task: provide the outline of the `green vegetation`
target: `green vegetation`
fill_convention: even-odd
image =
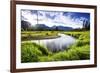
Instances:
[[[47,48],[45,48],[35,43],[22,43],[21,46],[21,56],[22,62],[37,62],[38,61],[38,57],[41,56],[50,55],[52,53],[48,51]]]
[[[21,62],[42,62],[55,61],[59,61],[74,60],[85,60],[90,59],[90,32],[88,31],[71,31],[67,32],[63,31],[62,32],[63,33],[67,35],[70,35],[76,38],[77,40],[77,42],[69,47],[70,48],[65,49],[64,51],[54,52],[49,51],[48,49],[41,45],[39,45],[35,43],[28,42],[26,43],[22,43],[21,46]],[[48,35],[52,36],[51,35],[55,36],[53,35],[57,35],[58,31],[42,31],[42,32],[40,31],[35,31],[37,32],[22,32],[22,37],[25,36],[29,35],[30,34],[34,36],[39,35],[37,36],[42,35],[44,35],[44,36]],[[40,32],[41,32],[42,33],[41,34],[39,33]],[[59,32],[61,33],[61,31]]]
[[[35,40],[42,39],[55,38],[59,37],[58,34],[58,32],[56,31],[23,31],[21,34],[21,39],[22,41],[29,40]]]

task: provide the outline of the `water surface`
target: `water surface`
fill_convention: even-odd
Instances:
[[[76,41],[76,39],[68,35],[62,34],[60,33],[57,35],[61,36],[59,38],[49,39],[36,40],[32,40],[29,42],[34,42],[40,45],[42,45],[52,51],[58,51],[66,49],[71,45],[75,43]]]

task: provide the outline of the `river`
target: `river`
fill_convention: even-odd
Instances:
[[[52,51],[58,51],[68,49],[66,48],[70,46],[70,45],[75,43],[76,41],[76,39],[74,37],[60,33],[57,35],[60,36],[60,37],[52,39],[48,39],[36,40],[32,40],[29,42],[34,42],[38,44],[42,45]]]

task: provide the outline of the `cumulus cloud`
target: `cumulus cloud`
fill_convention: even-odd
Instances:
[[[55,26],[53,25],[60,26],[67,26],[75,28],[82,28],[83,27],[82,23],[83,25],[83,20],[90,20],[88,18],[84,17],[84,14],[83,16],[81,12],[81,14],[79,13],[80,14],[73,12],[64,12],[50,11],[43,11],[29,10],[23,10],[21,11],[22,15],[21,13],[22,17],[22,21],[23,20],[29,21],[32,25],[36,25],[37,23],[40,24],[44,24],[50,27]]]

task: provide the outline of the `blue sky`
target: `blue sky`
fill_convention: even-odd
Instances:
[[[82,27],[83,21],[83,20],[87,20],[90,21],[90,13],[84,13],[80,12],[82,13],[76,12],[69,12],[55,11],[47,11],[37,10],[39,11],[35,10],[29,10],[25,9],[27,10],[21,10],[21,14],[22,18],[20,19],[30,22],[33,26],[37,24],[37,21],[38,19],[38,23],[39,24],[44,24],[50,27],[55,26],[53,25],[60,26],[66,26],[76,28],[82,28],[83,26]],[[38,18],[37,20],[37,17],[37,16],[38,14]]]

